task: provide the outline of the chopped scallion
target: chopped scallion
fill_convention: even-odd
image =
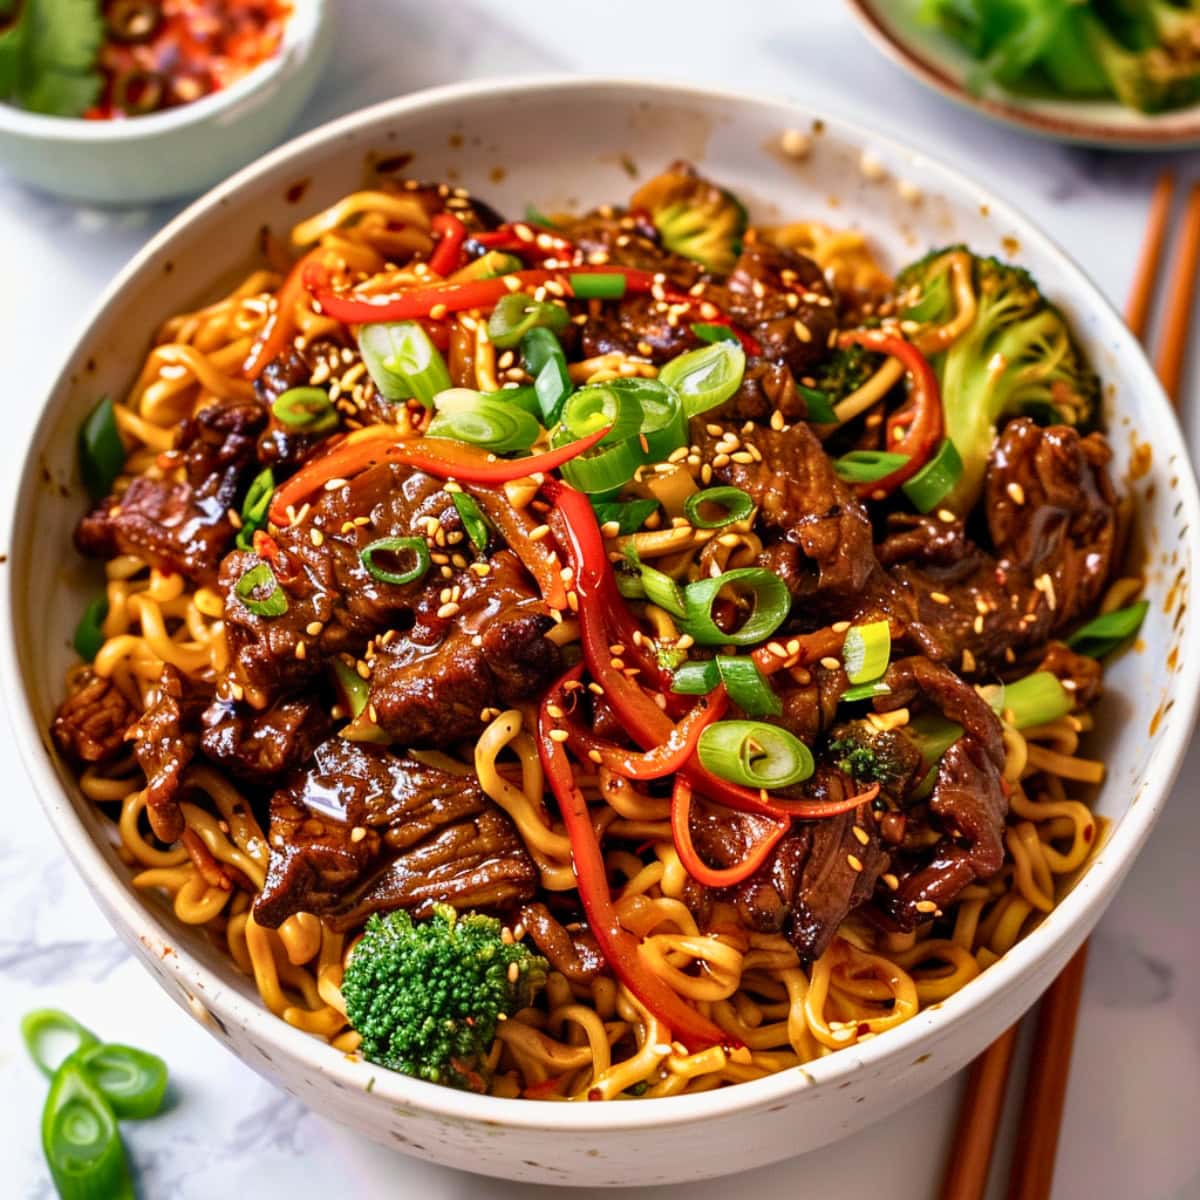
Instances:
[[[834,460],[834,470],[842,480],[854,483],[872,483],[882,479],[891,474],[909,461],[908,456],[891,452],[867,450],[853,450]]]
[[[918,511],[926,514],[939,506],[955,487],[963,473],[963,462],[953,442],[945,438],[933,458],[911,478],[902,484],[903,490]]]
[[[878,679],[887,670],[891,649],[890,627],[888,621],[882,620],[851,627],[846,634],[842,653],[844,669],[850,684],[861,684]]]
[[[293,431],[314,434],[325,434],[336,428],[339,422],[338,413],[325,389],[313,386],[293,387],[279,395],[272,405],[272,413],[281,424]]]
[[[235,585],[235,593],[249,611],[255,615],[266,618],[275,618],[288,611],[288,599],[270,565],[265,562],[260,562],[244,572]]]
[[[704,729],[698,742],[698,755],[703,766],[722,779],[756,789],[786,787],[809,778],[814,770],[813,756],[808,747],[784,728],[755,721],[731,720],[715,722]]]
[[[732,486],[717,486],[692,493],[684,500],[684,515],[695,528],[712,529],[745,520],[753,512],[754,502],[746,491]],[[702,506],[714,506],[725,511],[716,517],[703,515]]]
[[[1097,659],[1105,657],[1128,642],[1139,630],[1150,606],[1148,601],[1142,600],[1129,606],[1097,617],[1074,632],[1068,640],[1068,645],[1078,653]]]
[[[517,347],[528,332],[535,328],[544,328],[558,332],[565,330],[570,321],[570,316],[563,304],[537,300],[524,292],[507,293],[497,303],[488,320],[488,337],[493,344],[503,350]]]
[[[429,569],[431,563],[429,547],[422,537],[385,537],[374,541],[361,549],[359,555],[364,568],[371,577],[377,581],[399,586],[413,582],[423,577]],[[377,555],[388,555],[394,560],[402,561],[412,555],[412,565],[408,567],[390,568],[376,561]]]
[[[745,352],[737,341],[721,340],[681,355],[665,364],[659,374],[660,382],[679,394],[686,418],[690,418],[720,405],[733,396],[740,386],[744,375],[746,360]]]
[[[437,394],[452,388],[452,383],[445,361],[421,325],[413,321],[369,323],[360,329],[358,341],[363,360],[378,390],[385,399],[395,402],[414,397],[426,406],[430,405]]]
[[[95,406],[84,421],[79,431],[78,452],[81,475],[85,486],[94,500],[101,500],[110,493],[112,485],[124,466],[125,452],[116,422],[114,405],[110,397],[105,396]]]
[[[482,552],[486,550],[490,537],[488,525],[477,502],[468,494],[461,492],[450,493],[452,501],[470,541],[477,551]]]
[[[74,632],[73,645],[80,658],[87,662],[93,661],[104,643],[105,637],[103,628],[108,612],[107,594],[101,594],[92,600],[86,607]]]
[[[680,619],[680,626],[701,645],[751,645],[765,640],[781,625],[790,612],[791,598],[786,586],[779,577],[762,568],[750,567],[725,572],[718,576],[693,582],[684,589],[685,616]],[[724,631],[713,618],[712,609],[720,593],[726,589],[739,592],[749,591],[754,601],[750,616],[737,628],[729,632]]]

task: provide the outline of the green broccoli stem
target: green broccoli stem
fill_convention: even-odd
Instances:
[[[1045,724],[1069,713],[1074,703],[1070,694],[1055,675],[1046,671],[1038,671],[1008,685],[992,686],[982,689],[990,705],[1009,724],[1019,730],[1031,728]],[[964,732],[962,726],[940,716],[926,714],[916,718],[903,728],[906,734],[919,748],[927,769],[936,765],[949,748]]]

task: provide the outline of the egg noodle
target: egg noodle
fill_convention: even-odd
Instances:
[[[742,1045],[690,1053],[608,972],[578,983],[553,970],[536,1004],[501,1024],[491,1055],[493,1094],[561,1099],[678,1095],[762,1077],[874,1037],[957,992],[1031,930],[1053,908],[1098,843],[1099,820],[1079,797],[1103,777],[1103,765],[1077,753],[1092,718],[1084,712],[1021,732],[1004,725],[1004,778],[1011,787],[1006,864],[994,878],[967,886],[950,910],[952,933],[934,937],[932,922],[910,934],[888,934],[852,915],[817,961],[805,966],[783,934],[752,933],[739,925],[730,903],[718,901],[703,933],[683,899],[687,876],[672,839],[668,801],[602,769],[576,776],[603,840],[619,923],[635,937],[643,964]],[[163,846],[148,830],[144,778],[130,751],[120,759],[82,772],[82,791],[114,817],[118,849],[138,889],[168,897],[178,921],[202,929],[254,981],[263,1003],[280,1018],[352,1054],[360,1039],[349,1026],[339,986],[357,935],[334,932],[316,916],[299,912],[274,931],[257,924],[250,909],[268,870],[269,844],[249,803],[231,780],[210,766],[189,765],[180,794],[186,829],[178,843]],[[114,409],[128,455],[118,493],[135,473],[161,478],[181,469],[160,455],[172,447],[177,423],[209,406],[253,395],[241,367],[276,310],[281,275],[259,269],[223,299],[165,322],[131,391]],[[228,661],[221,595],[124,555],[106,563],[108,613],[92,671],[113,681],[138,713],[154,701],[164,663],[210,689]],[[417,752],[421,758],[477,778],[485,793],[511,817],[548,893],[574,889],[570,841],[559,822],[548,817],[545,783],[534,736],[537,712],[529,705],[498,713],[479,736],[472,759]],[[369,283],[359,290],[384,291],[423,272],[394,265],[431,248],[427,216],[404,192],[355,192],[295,228],[293,243],[326,253]],[[683,581],[752,562],[762,545],[745,524],[722,530],[649,530],[623,540],[670,575]],[[777,231],[782,240],[813,255],[832,276],[876,289],[883,274],[861,237],[809,224]],[[494,391],[505,369],[476,312],[454,322],[448,361],[455,384]],[[571,367],[576,382],[656,373],[651,365],[611,353]],[[338,327],[304,296],[294,298],[294,326],[305,343]],[[1112,585],[1101,611],[1129,603],[1141,585],[1133,578]],[[333,399],[354,424],[356,380]],[[568,617],[552,634],[561,645],[578,638],[576,622]],[[649,605],[646,619],[669,635],[671,616]]]

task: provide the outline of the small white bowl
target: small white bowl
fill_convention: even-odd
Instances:
[[[1082,271],[1009,204],[914,148],[786,102],[660,82],[555,78],[481,81],[404,97],[344,118],[291,142],[204,197],[163,230],[112,283],[73,348],[43,404],[16,490],[5,587],[0,590],[0,662],[17,744],[49,820],[105,914],[163,988],[235,1054],[322,1114],[408,1153],[467,1170],[538,1183],[649,1186],[748,1170],[861,1131],[935,1086],[979,1053],[1035,1001],[1094,927],[1149,833],[1179,769],[1196,715],[1200,667],[1200,500],[1176,419],[1137,341]],[[1088,869],[1040,925],[967,987],[880,1037],[767,1078],[704,1094],[612,1104],[555,1104],[472,1095],[418,1080],[348,1057],[270,1014],[247,978],[196,929],[181,925],[161,898],[139,894],[112,846],[111,823],[82,794],[74,774],[55,752],[48,732],[72,655],[69,634],[102,575],[70,551],[71,532],[87,503],[75,462],[75,431],[98,395],[128,389],[156,329],[167,315],[217,297],[251,268],[261,227],[280,232],[356,187],[380,160],[403,161],[414,178],[457,181],[506,212],[579,208],[628,196],[631,170],[643,177],[680,156],[737,191],[758,221],[813,218],[862,229],[893,268],[935,245],[965,240],[980,251],[1019,258],[1067,314],[1106,384],[1105,413],[1115,456],[1112,473],[1136,494],[1150,608],[1138,649],[1111,663],[1090,749],[1105,758],[1108,773],[1093,806],[1112,826]]]
[[[287,23],[279,52],[226,89],[173,109],[136,118],[101,120],[47,116],[0,103],[0,168],[21,181],[72,200],[109,205],[139,204],[199,193],[241,167],[284,137],[314,88],[329,54],[331,25],[328,0],[293,0],[293,12]]]

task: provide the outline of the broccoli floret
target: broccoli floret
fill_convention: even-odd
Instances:
[[[933,362],[940,381],[947,436],[953,442],[963,462],[963,474],[945,501],[945,506],[964,514],[978,497],[999,421],[1022,414],[1082,427],[1095,421],[1100,383],[1076,344],[1062,314],[1046,300],[1028,272],[995,259],[970,255],[970,276],[977,307],[972,321]],[[949,323],[958,312],[955,290],[945,282],[953,256],[964,248],[953,247],[920,260],[899,275],[902,317],[932,328]]]
[[[644,184],[631,199],[631,207],[649,214],[666,249],[700,263],[707,271],[724,275],[732,270],[740,252],[748,221],[746,210],[736,196],[704,179],[687,163],[676,162],[664,172]]]
[[[546,980],[548,963],[521,943],[502,941],[500,921],[474,912],[460,917],[449,905],[437,905],[431,918],[415,923],[405,911],[372,915],[347,967],[341,988],[350,1022],[362,1038],[362,1054],[373,1063],[422,1079],[480,1093],[489,1083],[486,1060],[500,1020],[529,1005]]]
[[[838,726],[833,730],[827,748],[833,765],[859,782],[868,784],[878,782],[882,791],[891,795],[903,795],[917,772],[924,769],[919,754],[901,729],[879,731],[865,721],[855,720]]]
[[[1093,13],[1080,11],[1079,20],[1089,50],[1110,81],[1113,90],[1123,103],[1146,113],[1156,113],[1189,105],[1200,99],[1200,10],[1193,3],[1184,8],[1162,0],[1120,0],[1112,27]]]
[[[812,371],[811,386],[825,396],[831,404],[835,404],[861,387],[878,369],[883,357],[858,345],[853,345],[846,347],[835,347],[824,360]]]

